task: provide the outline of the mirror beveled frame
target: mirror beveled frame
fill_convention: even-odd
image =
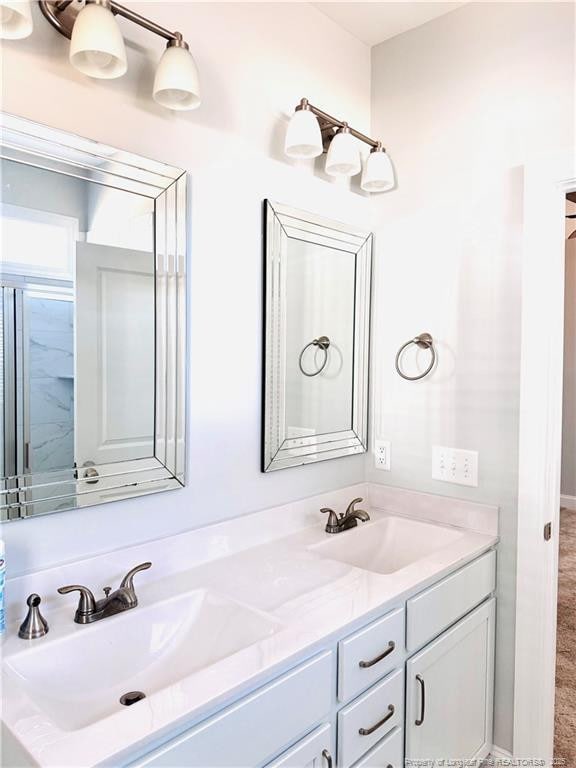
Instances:
[[[262,473],[366,452],[368,447],[368,416],[371,278],[373,234],[347,225],[278,203],[264,200],[264,343],[263,358]],[[288,438],[285,429],[286,340],[283,325],[285,321],[287,300],[285,286],[289,239],[295,239],[351,253],[355,258],[354,342],[353,380],[350,429],[305,437]]]
[[[180,488],[185,485],[186,439],[186,367],[187,349],[186,326],[187,191],[186,172],[178,168],[9,114],[0,113],[0,158],[137,194],[152,199],[154,207],[155,377],[154,448],[153,456],[106,464],[95,464],[86,477],[84,467],[13,475],[0,479],[0,518],[2,522]]]

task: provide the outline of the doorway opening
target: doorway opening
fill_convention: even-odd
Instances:
[[[576,765],[576,531],[576,191],[566,195],[565,286],[563,404],[562,435],[561,503],[559,537],[558,597],[556,659],[556,678],[554,756],[566,765]]]

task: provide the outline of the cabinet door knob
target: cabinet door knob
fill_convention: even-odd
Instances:
[[[425,704],[426,692],[424,679],[420,675],[416,674],[416,679],[420,686],[421,692],[421,704],[420,717],[415,720],[415,725],[420,726],[424,723],[425,715]]]
[[[326,760],[327,768],[333,768],[333,760],[330,752],[326,749],[325,748],[322,752],[322,757]]]

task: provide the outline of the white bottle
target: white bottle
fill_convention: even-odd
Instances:
[[[5,547],[4,542],[0,539],[0,635],[4,634],[5,628]]]

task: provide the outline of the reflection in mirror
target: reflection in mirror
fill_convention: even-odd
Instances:
[[[270,202],[265,205],[266,225],[266,308],[265,399],[263,455],[263,470],[267,471],[366,451],[368,341],[369,337],[371,235]]]
[[[350,406],[352,395],[353,336],[354,296],[355,259],[350,253],[290,238],[287,246],[286,322],[286,350],[289,363],[286,367],[286,414],[287,434],[293,438],[342,431],[350,428]],[[328,341],[314,342],[324,336]]]
[[[63,169],[50,169],[40,158],[32,165],[28,150],[25,159],[2,157],[1,238],[2,257],[0,330],[1,358],[0,383],[2,392],[0,462],[2,479],[0,518],[9,519],[85,505],[174,486],[175,466],[167,470],[166,449],[178,440],[158,433],[158,427],[172,413],[175,425],[179,418],[173,398],[165,391],[168,369],[157,377],[157,364],[175,352],[157,337],[177,315],[170,307],[169,290],[176,296],[181,286],[169,287],[168,273],[156,269],[157,229],[171,235],[166,221],[156,222],[161,188],[156,195],[139,193],[137,186],[118,183],[119,173],[109,173],[108,184],[102,183],[108,169],[94,155],[94,143],[89,141],[90,163],[96,160],[102,179],[89,170],[71,174],[69,149]],[[84,140],[53,132],[78,143]]]
[[[4,476],[134,459],[153,456],[154,376],[154,301],[153,200],[43,169],[2,160],[2,205],[3,303],[14,311],[15,322],[6,327],[4,345],[16,353],[5,360],[5,377],[14,379],[12,394],[22,411],[16,421],[16,439],[4,448]]]

